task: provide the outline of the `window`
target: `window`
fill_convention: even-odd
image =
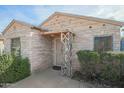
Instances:
[[[17,56],[19,56],[21,53],[21,47],[20,38],[15,38],[11,39],[11,53]]]
[[[94,50],[97,51],[112,51],[112,36],[105,36],[103,37],[95,37],[94,40]]]
[[[121,48],[121,51],[124,51],[124,38],[122,38],[121,41],[121,46],[120,44]]]

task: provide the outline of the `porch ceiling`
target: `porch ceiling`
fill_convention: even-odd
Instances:
[[[60,37],[62,32],[63,33],[65,34],[69,32],[70,31],[62,31],[60,32],[56,31],[52,31],[50,32],[42,32],[41,35],[45,36],[49,36],[54,38],[55,37]]]
[[[72,54],[71,56],[72,52],[72,42],[74,35],[75,34],[69,31],[60,31],[62,32],[58,31],[52,31],[50,32],[41,32],[41,35],[56,38],[54,37],[58,37],[61,38],[61,42],[63,46],[62,49],[63,50],[64,62],[60,65],[62,65],[62,69],[61,70],[62,74],[68,76],[72,76],[72,70],[71,66],[72,68],[71,63],[71,58]]]

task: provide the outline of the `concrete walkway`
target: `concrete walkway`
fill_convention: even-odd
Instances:
[[[79,81],[73,80],[69,78],[61,76],[59,71],[54,70],[50,69],[40,72],[38,72],[33,74],[27,78],[16,83],[11,85],[11,86],[8,87],[13,88],[78,88],[83,87],[81,88],[95,87],[91,84],[85,83],[80,83]]]

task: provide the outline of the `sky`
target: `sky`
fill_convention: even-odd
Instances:
[[[77,14],[81,15],[90,16],[98,17],[100,18],[113,19],[115,20],[124,22],[124,6],[119,6],[115,5],[111,6],[105,6],[89,5],[90,6],[86,5],[80,5],[82,6],[76,5],[78,6],[70,5],[40,5],[41,6],[35,5],[30,6],[26,5],[20,5],[16,6],[12,5],[7,6],[3,5],[0,5],[0,32],[2,32],[10,22],[14,19],[26,22],[37,26],[39,25],[45,20],[52,14],[55,12],[61,12]]]

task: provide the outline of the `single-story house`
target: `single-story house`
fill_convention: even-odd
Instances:
[[[29,58],[31,64],[31,68],[32,72],[37,70],[40,69],[40,70],[45,69],[52,66],[64,66],[70,68],[66,71],[69,73],[74,71],[80,68],[80,66],[77,58],[76,53],[79,50],[91,50],[112,51],[120,51],[120,43],[121,39],[120,34],[120,29],[123,25],[124,27],[124,22],[121,22],[107,19],[103,19],[94,17],[84,16],[66,13],[58,12],[53,13],[50,17],[37,27],[27,23],[15,20],[12,21],[6,28],[3,32],[3,34],[5,38],[4,45],[5,43],[5,50],[6,52],[10,52],[14,51],[17,55],[21,55]]]

